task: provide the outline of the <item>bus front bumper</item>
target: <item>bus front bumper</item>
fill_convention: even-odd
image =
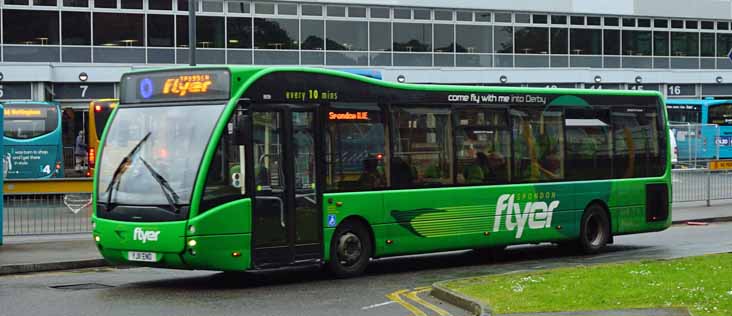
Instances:
[[[123,222],[97,218],[93,217],[93,235],[101,255],[112,264],[182,269],[198,269],[224,271],[240,271],[249,269],[251,262],[250,252],[251,234],[201,235],[194,235],[186,236],[186,221],[149,223]]]

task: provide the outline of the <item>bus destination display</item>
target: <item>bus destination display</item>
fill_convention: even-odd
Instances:
[[[5,119],[45,119],[47,115],[47,108],[33,107],[25,107],[9,106],[3,109]]]
[[[141,103],[175,101],[223,100],[229,99],[230,83],[229,71],[213,69],[209,70],[152,72],[126,75],[122,80],[121,99],[122,103]]]

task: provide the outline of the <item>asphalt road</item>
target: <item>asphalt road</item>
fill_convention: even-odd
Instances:
[[[387,259],[374,261],[364,277],[336,281],[317,269],[305,269],[258,273],[229,274],[200,271],[182,271],[145,268],[123,269],[110,268],[0,277],[0,315],[136,315],[318,315],[399,315],[466,315],[464,311],[438,302],[429,296],[424,288],[436,281],[487,274],[639,259],[670,258],[732,251],[732,223],[719,223],[706,226],[675,226],[665,232],[616,237],[616,243],[600,254],[593,256],[577,256],[551,245],[510,247],[504,258],[496,262],[486,260],[469,251],[455,252]],[[89,289],[58,289],[54,286],[89,284],[103,288]],[[436,311],[416,301],[410,295],[438,306]],[[421,310],[421,314],[396,301],[401,301]]]

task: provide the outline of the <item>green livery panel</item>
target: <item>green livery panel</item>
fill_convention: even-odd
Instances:
[[[611,219],[611,228],[614,235],[662,230],[670,226],[671,220],[654,223],[647,223],[645,205],[637,201],[645,201],[645,184],[650,181],[646,179],[564,183],[558,184],[516,185],[372,192],[367,195],[359,193],[326,194],[324,199],[342,203],[340,207],[330,204],[324,208],[323,224],[327,228],[329,215],[335,215],[338,220],[355,216],[364,218],[374,229],[375,253],[378,257],[447,250],[465,249],[505,245],[567,240],[576,238],[580,232],[579,223],[585,208],[595,201],[608,208]],[[325,237],[332,236],[333,229]]]

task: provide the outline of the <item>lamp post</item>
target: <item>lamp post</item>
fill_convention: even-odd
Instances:
[[[189,61],[191,66],[196,66],[196,45],[197,41],[196,36],[196,14],[195,16],[196,5],[198,0],[189,0],[188,2],[189,20],[188,24],[189,24]]]

